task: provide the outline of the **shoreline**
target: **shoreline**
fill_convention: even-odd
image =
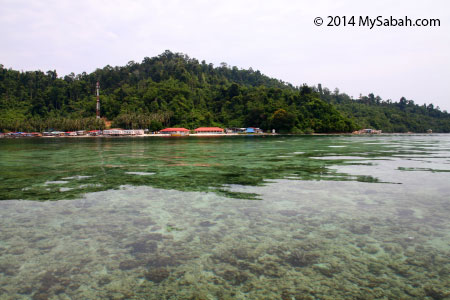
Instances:
[[[66,136],[11,136],[1,135],[0,139],[19,139],[42,138],[87,138],[144,138],[148,137],[169,138],[177,138],[200,137],[208,138],[223,137],[250,136],[318,136],[381,136],[404,135],[426,135],[447,134],[445,133],[413,133],[409,132],[407,133],[392,133],[370,134],[339,133],[322,133],[300,134],[296,134],[262,133],[257,133],[253,134],[241,133],[215,134],[192,134],[180,136],[176,136],[168,134],[154,134],[132,135],[88,135]]]

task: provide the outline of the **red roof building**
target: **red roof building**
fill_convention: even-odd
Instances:
[[[159,132],[164,134],[179,135],[188,135],[190,131],[188,129],[182,128],[166,128],[164,129],[159,131]]]
[[[195,128],[195,132],[199,134],[217,134],[224,133],[224,129],[217,127],[200,127],[196,129]]]

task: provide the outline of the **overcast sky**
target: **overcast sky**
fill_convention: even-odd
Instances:
[[[431,102],[450,112],[450,1],[398,1],[376,0],[370,1],[352,0],[306,1],[292,0],[260,1],[230,0],[212,1],[200,0],[192,1],[150,0],[136,1],[106,0],[69,0],[42,1],[34,0],[0,0],[0,65],[19,70],[56,70],[59,76],[86,71],[91,72],[106,65],[121,66],[132,60],[140,62],[146,57],[156,56],[167,49],[218,65],[222,62],[241,68],[252,68],[270,76],[298,85],[305,83],[313,85],[320,83],[332,90],[336,88],[356,98],[361,93],[365,95],[371,92],[384,98],[397,101],[402,95],[420,104]],[[356,26],[325,27],[328,15],[354,17],[357,24],[359,16],[410,18],[440,18],[440,27],[376,27],[372,29]],[[324,17],[325,24],[319,27],[314,24],[314,17]]]

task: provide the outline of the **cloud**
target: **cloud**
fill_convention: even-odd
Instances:
[[[350,0],[295,1],[291,0],[263,1],[250,0],[210,1],[203,0],[183,1],[174,0],[96,1],[81,0],[73,1],[2,0],[2,8],[0,12],[0,33],[2,40],[0,51],[0,62],[8,67],[27,70],[40,69],[55,69],[61,74],[89,72],[106,65],[125,65],[129,60],[141,61],[144,57],[157,55],[168,49],[217,64],[223,62],[243,68],[251,67],[269,75],[297,85],[322,83],[332,89],[336,87],[356,97],[361,93],[374,92],[382,97],[396,100],[404,95],[420,103],[433,101],[442,107],[450,109],[450,104],[447,96],[450,92],[447,82],[450,77],[450,60],[448,56],[450,49],[450,4],[444,0],[431,3],[420,1],[393,1],[382,0],[373,2]],[[314,26],[313,19],[319,15],[326,20],[329,15],[334,16],[404,16],[441,19],[441,27],[431,28],[375,28]]]

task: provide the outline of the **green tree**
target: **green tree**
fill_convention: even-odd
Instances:
[[[278,110],[274,112],[271,118],[271,124],[273,128],[279,131],[283,131],[287,132],[292,130],[296,122],[296,118],[294,114],[290,113],[283,109],[278,109]]]

